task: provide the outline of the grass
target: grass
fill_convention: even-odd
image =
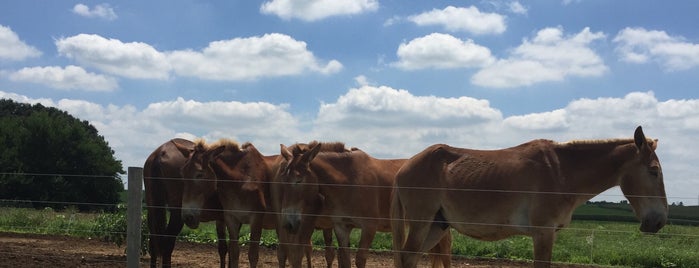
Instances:
[[[654,235],[645,235],[638,231],[638,222],[576,221],[568,228],[560,231],[554,247],[553,260],[557,262],[617,266],[646,267],[699,267],[699,227],[670,224]],[[105,218],[103,214],[80,213],[70,209],[64,211],[5,208],[0,207],[0,231],[48,234],[59,234],[98,238],[100,233],[96,226]],[[483,242],[454,233],[453,255],[470,258],[501,258],[521,260],[532,260],[532,238],[520,236],[494,242]],[[185,227],[180,235],[179,240],[207,243],[216,243],[215,223],[204,223],[197,229],[193,230]],[[372,245],[373,250],[391,250],[391,235],[387,233],[378,233]],[[615,210],[619,213],[631,213],[622,209],[614,208],[593,208],[585,208],[587,212],[600,215],[619,215],[608,211]],[[274,231],[266,230],[262,236],[263,245],[274,246],[277,241]],[[324,246],[322,233],[317,231],[311,240],[318,249]],[[241,231],[240,241],[245,244],[249,239],[249,229],[245,225]],[[693,208],[689,207],[682,211],[692,221],[696,221],[697,214],[693,214]],[[352,234],[352,246],[356,248],[360,233],[356,229]]]

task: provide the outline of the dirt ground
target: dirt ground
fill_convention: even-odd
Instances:
[[[126,267],[125,248],[97,240],[64,236],[8,233],[0,232],[0,267]],[[181,242],[176,245],[173,255],[173,267],[219,267],[219,262],[216,246]],[[531,263],[500,260],[478,260],[454,258],[452,267],[530,267]],[[367,267],[392,267],[393,263],[391,253],[371,253],[367,262]],[[277,267],[276,253],[273,249],[261,248],[259,267]],[[314,267],[325,267],[325,262],[322,251],[315,250],[312,258]],[[247,257],[247,248],[243,248],[241,255],[241,267],[248,268]],[[141,267],[147,267],[149,262],[149,256],[141,257]],[[421,263],[421,267],[428,267],[428,262],[425,260]],[[553,267],[584,267],[582,266],[557,266]]]

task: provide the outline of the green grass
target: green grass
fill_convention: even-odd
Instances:
[[[557,262],[604,265],[642,267],[699,267],[699,227],[669,225],[662,229],[660,233],[653,235],[645,235],[638,231],[638,224],[588,221],[574,221],[569,228],[560,231],[554,246],[553,261]],[[532,238],[520,236],[494,242],[487,242],[475,240],[459,234],[454,234],[453,253],[460,256],[469,257],[501,258],[523,260],[531,260],[533,256],[533,249]]]
[[[51,208],[47,208],[43,210],[38,210],[26,208],[14,208],[0,207],[0,230],[5,231],[23,233],[54,234],[68,235],[88,237],[92,234],[92,230],[99,215],[97,214],[79,213],[74,209],[68,209],[64,211],[55,211]]]
[[[654,235],[645,235],[638,231],[639,224],[635,222],[573,221],[570,227],[560,231],[554,247],[553,258],[555,262],[638,267],[699,267],[699,226],[686,226],[670,224]],[[113,231],[99,230],[98,223],[110,227],[112,217],[104,214],[78,213],[74,210],[59,211],[10,208],[0,208],[0,231],[48,234],[59,234],[98,238]],[[452,252],[456,256],[471,258],[501,258],[521,260],[532,260],[532,238],[520,236],[494,242],[480,241],[455,233]],[[216,243],[215,223],[202,223],[198,229],[193,230],[185,227],[180,235],[178,240],[204,243]],[[382,251],[391,250],[391,235],[387,233],[378,233],[372,244],[372,249]],[[623,209],[586,207],[581,211],[590,215],[618,215],[631,212]],[[274,231],[265,230],[262,237],[263,245],[272,247],[278,243]],[[312,239],[313,244],[320,250],[324,245],[321,231],[316,231]],[[245,243],[249,241],[249,229],[245,225],[241,231],[240,242]],[[352,231],[351,244],[355,248],[359,239],[359,230]],[[698,214],[693,214],[693,208],[689,207],[685,212],[689,219],[695,221]]]

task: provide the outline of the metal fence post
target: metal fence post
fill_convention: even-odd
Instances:
[[[128,190],[127,194],[128,199],[127,204],[127,267],[132,268],[139,267],[140,263],[141,230],[142,193],[143,169],[140,167],[128,167]]]

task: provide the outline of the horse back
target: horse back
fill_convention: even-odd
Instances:
[[[182,188],[182,182],[176,179],[182,178],[180,170],[187,159],[173,143],[176,142],[187,147],[195,148],[193,142],[183,139],[176,138],[162,144],[151,153],[144,164],[144,183],[146,194],[146,200],[149,205],[165,205],[176,206],[181,204]]]

